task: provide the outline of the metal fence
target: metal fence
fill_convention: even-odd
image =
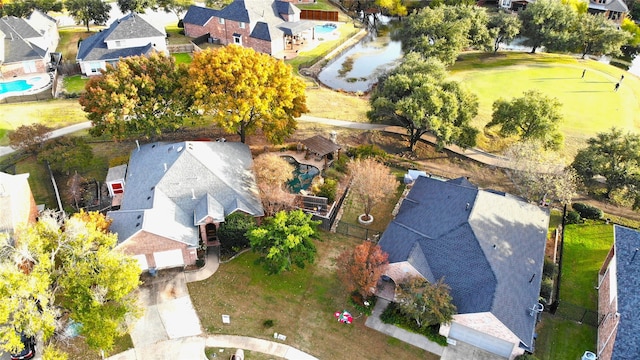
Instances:
[[[342,234],[348,236],[359,238],[364,240],[368,240],[366,239],[377,241],[379,238],[382,232],[378,230],[374,229],[367,228],[352,224],[341,222],[336,225],[336,233]]]
[[[591,310],[575,304],[560,301],[555,315],[565,319],[575,321],[579,323],[595,327],[599,327],[600,320],[597,311]]]

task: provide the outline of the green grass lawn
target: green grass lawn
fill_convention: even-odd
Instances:
[[[225,264],[208,280],[188,284],[189,292],[203,327],[208,333],[243,335],[272,340],[274,331],[287,336],[286,344],[307,352],[320,359],[341,359],[347,354],[357,354],[358,359],[419,359],[436,360],[437,356],[401,342],[391,340],[386,336],[364,326],[365,316],[361,316],[348,302],[347,293],[335,274],[335,259],[340,252],[357,244],[360,240],[322,232],[322,241],[316,241],[318,252],[315,264],[278,275],[267,275],[264,269],[256,263],[257,255],[249,252]],[[351,311],[356,318],[353,324],[347,325],[336,322],[333,313],[344,309]],[[222,325],[221,314],[230,314],[231,325]],[[266,320],[272,320],[274,325],[268,328],[263,325]]]
[[[571,224],[566,226],[565,231],[560,299],[561,303],[566,302],[577,305],[590,310],[597,310],[597,291],[596,291],[598,272],[613,242],[613,226],[602,223],[587,223],[583,224]]]
[[[591,326],[578,324],[574,321],[566,320],[543,313],[542,320],[537,329],[538,337],[536,341],[536,347],[534,355],[541,360],[578,360],[586,350],[595,351],[597,329]]]
[[[68,93],[79,93],[84,92],[85,86],[89,79],[87,78],[83,78],[82,75],[74,75],[72,76],[68,76],[64,77],[63,82],[64,90]]]
[[[613,126],[635,132],[640,126],[640,80],[618,68],[590,60],[578,60],[569,56],[540,54],[510,53],[499,53],[495,58],[484,54],[470,54],[463,60],[456,63],[451,72],[452,78],[461,82],[471,91],[478,95],[480,107],[478,115],[472,124],[481,129],[491,120],[493,102],[499,98],[509,99],[522,96],[524,91],[536,89],[561,101],[564,120],[560,127],[566,138],[566,153],[573,154],[584,145],[585,140],[599,132],[606,132]],[[613,92],[614,86],[622,74],[627,74],[618,92]],[[585,78],[581,79],[582,69],[588,69]]]
[[[47,209],[57,209],[58,207],[48,171],[45,165],[32,156],[16,164],[16,174],[29,173],[29,177],[28,181],[36,204],[45,204]]]
[[[175,53],[171,56],[175,58],[176,64],[180,64],[185,63],[183,64],[188,64],[192,62],[192,59],[191,54],[187,53]]]
[[[176,24],[171,24],[164,27],[168,37],[168,41],[169,45],[188,44],[190,43],[192,39],[184,35],[184,28],[178,28]]]
[[[94,32],[87,32],[85,28],[65,28],[59,30],[60,39],[56,50],[62,54],[63,60],[75,62],[76,57],[78,48],[79,40],[84,39],[96,33]]]

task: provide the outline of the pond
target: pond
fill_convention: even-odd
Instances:
[[[298,194],[302,190],[307,190],[311,185],[313,180],[320,172],[318,168],[314,166],[310,165],[302,164],[298,163],[296,159],[290,156],[286,155],[282,155],[281,157],[294,166],[293,179],[286,184],[290,192],[294,194]]]
[[[377,35],[372,31],[356,45],[339,56],[322,70],[318,75],[318,80],[325,85],[335,90],[341,90],[349,92],[368,92],[377,81],[380,75],[398,65],[402,58],[401,41],[392,39],[391,34],[397,25],[391,22],[381,28]]]

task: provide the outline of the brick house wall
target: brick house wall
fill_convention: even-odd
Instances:
[[[16,63],[4,64],[0,67],[0,71],[1,77],[5,80],[15,77],[26,75],[32,73],[44,73],[48,72],[47,63],[43,60],[35,60],[36,71],[34,72],[27,73],[22,62]]]
[[[218,17],[212,17],[206,25],[202,26],[184,23],[185,34],[190,37],[197,37],[208,34],[213,37],[220,39],[220,43],[223,45],[235,44],[235,40],[233,34],[236,33],[241,35],[242,46],[251,48],[259,52],[272,55],[280,51],[284,50],[284,39],[272,39],[272,42],[258,39],[250,38],[252,25],[248,23],[244,23],[244,29],[240,27],[240,23],[235,21],[225,20],[225,24],[221,24]]]
[[[613,349],[617,332],[617,327],[619,319],[617,315],[617,299],[616,294],[612,294],[612,279],[616,272],[615,259],[614,257],[615,251],[613,246],[608,254],[606,259],[598,275],[599,279],[598,292],[598,317],[601,319],[598,327],[597,344],[597,353],[598,359],[605,360],[611,360]]]
[[[145,255],[149,268],[156,267],[155,260],[153,256],[154,252],[166,251],[168,250],[181,249],[185,265],[194,265],[197,258],[196,248],[190,248],[186,244],[176,241],[144,231],[139,232],[116,247],[130,255]]]

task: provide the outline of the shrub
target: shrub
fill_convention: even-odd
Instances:
[[[205,260],[203,259],[197,259],[195,265],[199,268],[201,268],[205,266]]]
[[[274,320],[270,319],[268,319],[263,322],[263,327],[268,328],[270,328],[274,326]]]
[[[603,218],[603,211],[593,206],[581,203],[574,203],[572,206],[573,210],[577,211],[582,218],[589,219],[593,219],[595,220]]]
[[[337,158],[336,158],[332,165],[332,169],[334,169],[338,172],[343,174],[346,173],[347,169],[347,165],[349,161],[350,160],[348,156],[343,155]]]
[[[540,293],[540,296],[547,300],[549,300],[550,299],[553,288],[553,281],[551,278],[545,277],[542,281]]]
[[[372,144],[368,144],[366,145],[361,145],[354,148],[349,149],[349,155],[357,159],[363,159],[372,157],[378,159],[383,160],[387,157],[387,153],[383,150],[377,146]]]
[[[568,211],[566,215],[565,220],[567,224],[578,224],[582,222],[582,220],[579,213],[576,211],[570,210],[572,211]]]
[[[356,291],[354,291],[349,298],[349,303],[358,311],[368,316],[372,314],[377,298],[378,297],[373,296],[363,299],[361,295]],[[369,305],[364,305],[365,300]]]
[[[419,328],[414,320],[403,314],[395,303],[390,303],[380,316],[381,321],[387,324],[391,324],[412,332],[420,334],[426,337],[430,340],[442,346],[447,346],[446,337],[439,334],[439,324]]]
[[[217,232],[217,235],[223,248],[227,250],[237,248],[245,248],[249,246],[249,241],[245,234],[256,227],[256,222],[254,218],[243,213],[237,212],[226,217],[225,222],[221,224]]]
[[[520,355],[515,358],[515,360],[539,360],[537,357],[532,354],[528,354],[527,353]]]
[[[319,190],[317,196],[323,197],[327,198],[329,205],[335,201],[337,191],[337,187],[338,183],[335,179],[326,178],[323,184],[319,186]]]
[[[558,269],[557,264],[545,258],[543,268],[543,277],[547,277],[552,279],[555,278]]]

